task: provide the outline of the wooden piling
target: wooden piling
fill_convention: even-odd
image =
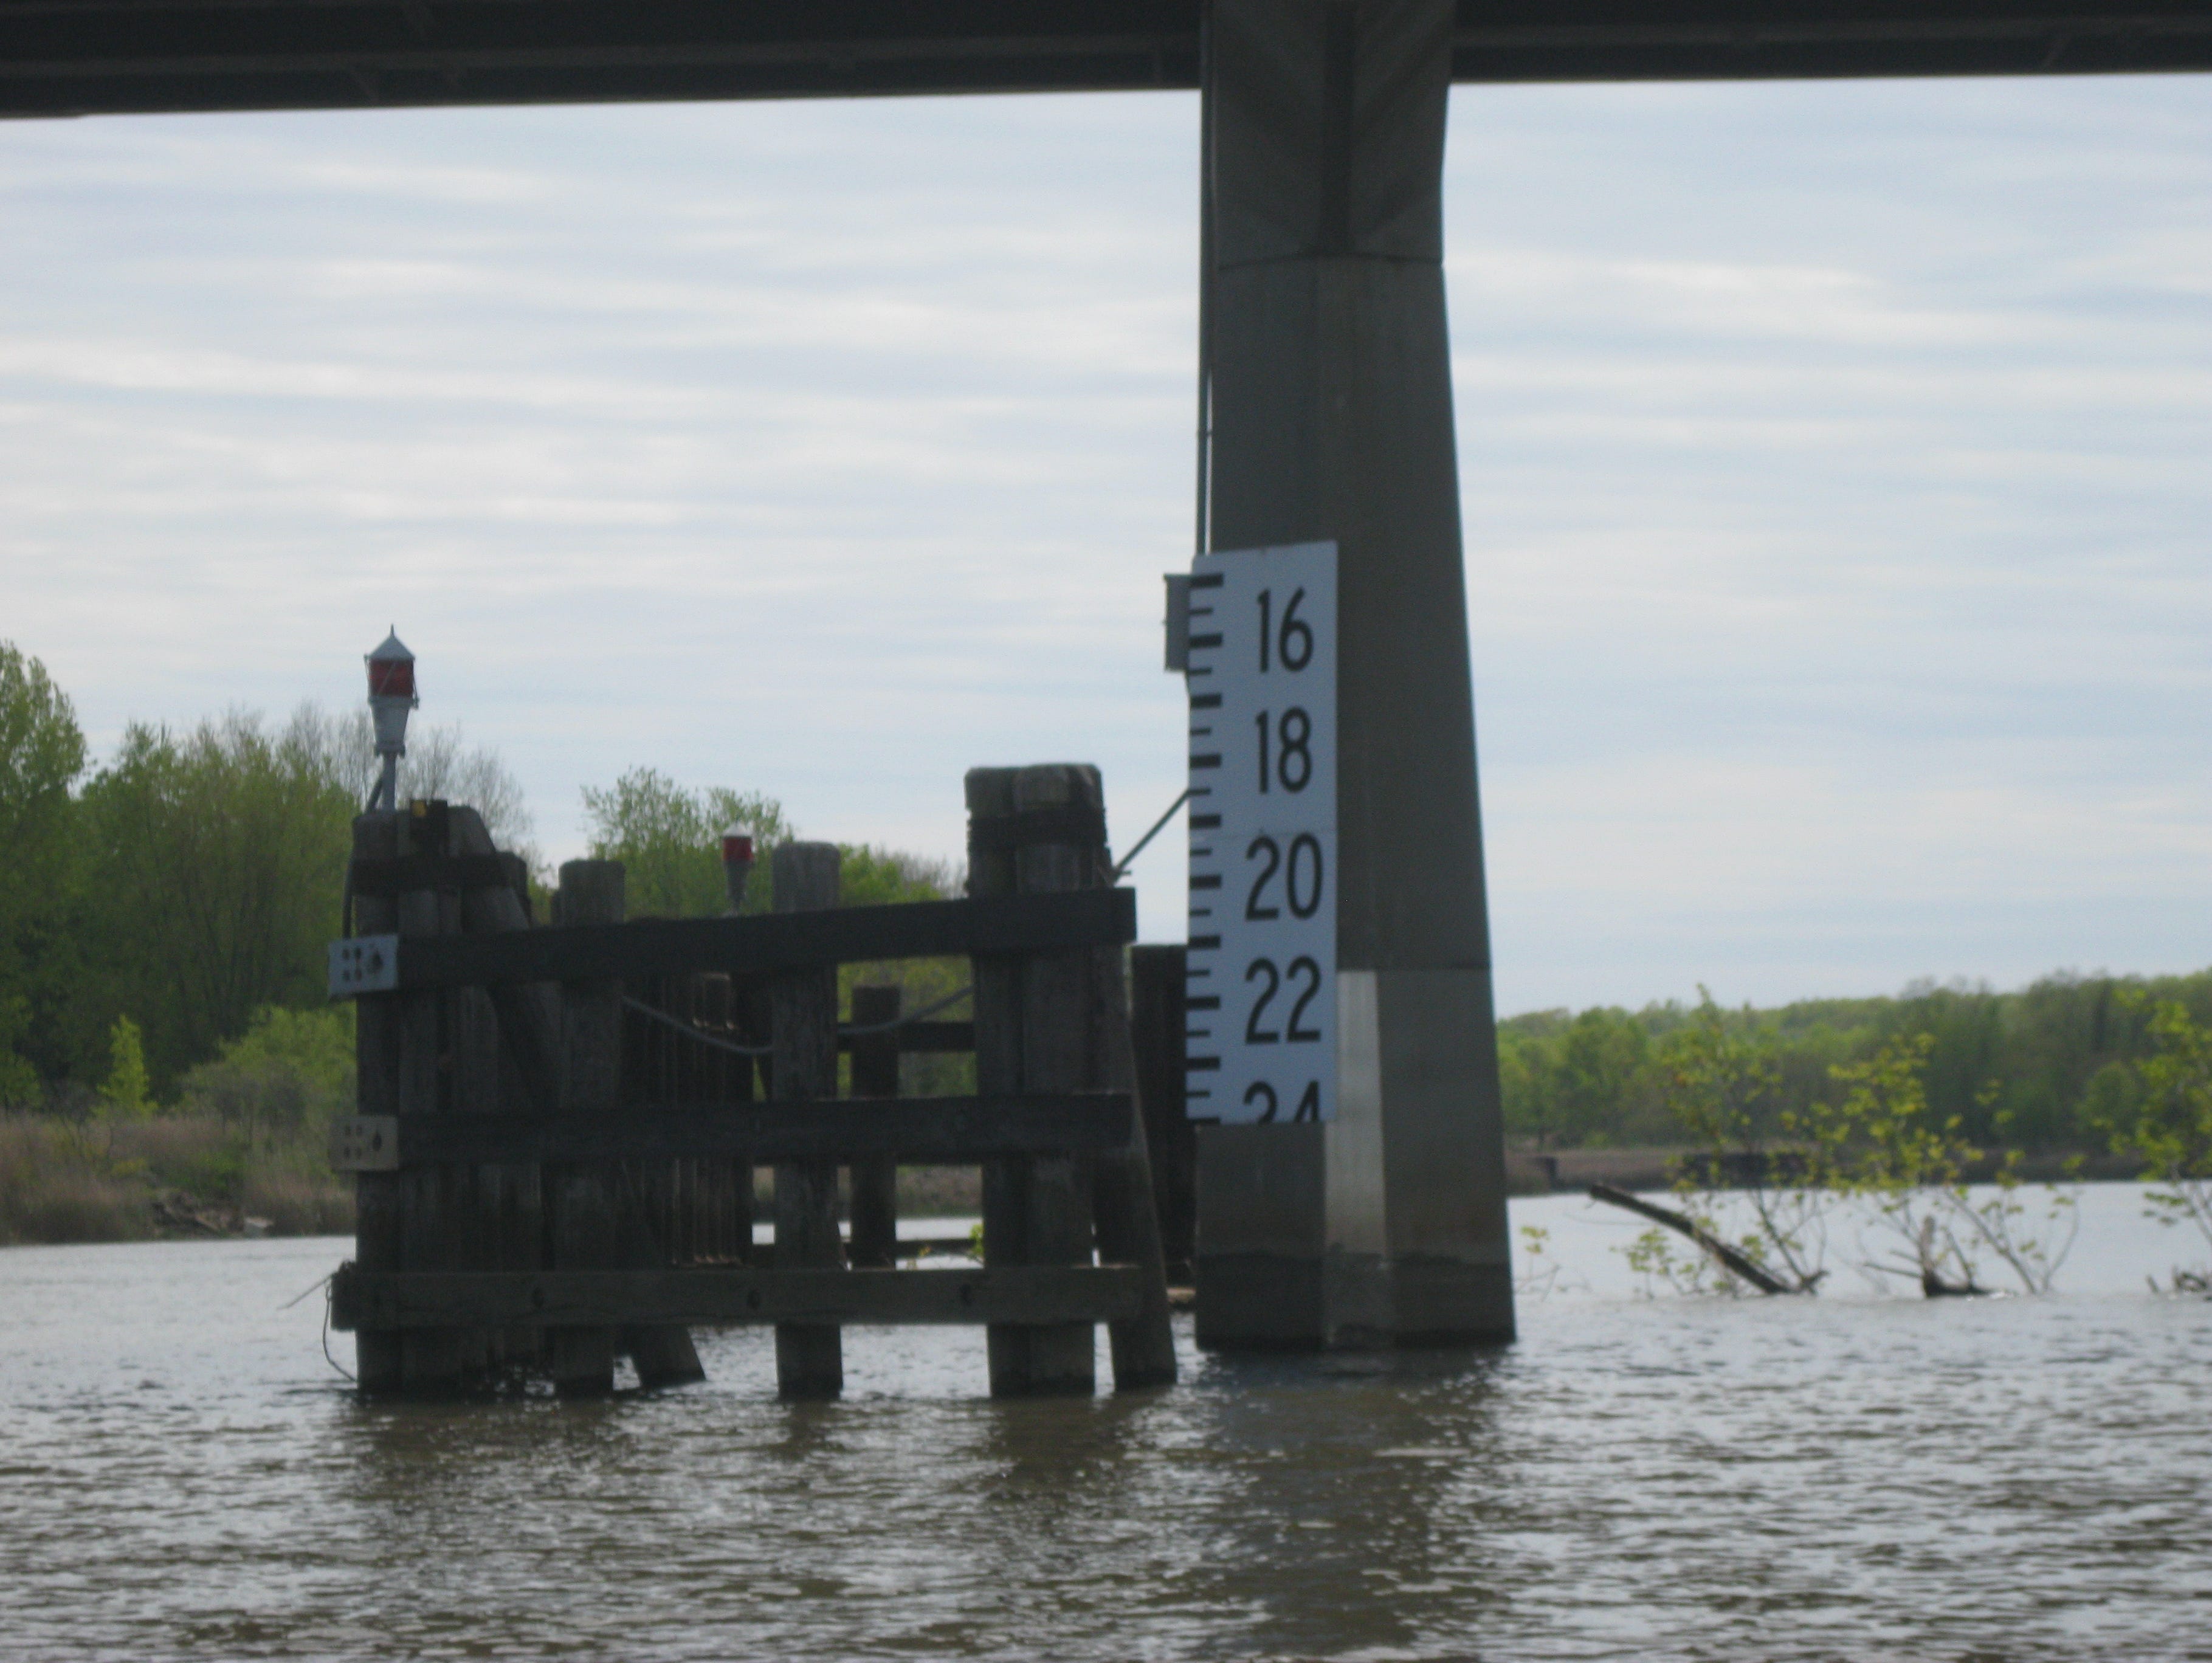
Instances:
[[[1164,1272],[1164,1261],[1142,1099],[1130,1104],[1130,1137],[1120,1149],[1098,1158],[1096,1171],[1097,1242],[1102,1260],[1140,1267],[1142,1297],[1137,1314],[1109,1322],[1108,1332],[1117,1391],[1174,1384],[1178,1370]],[[1136,1073],[1120,952],[1093,950],[1092,997],[1086,1009],[1103,1046],[1105,1083],[1111,1089],[1133,1091]],[[1102,847],[1101,871],[1110,874],[1111,867]]]
[[[410,1117],[526,1112],[551,1071],[545,1010],[520,1014],[535,990],[459,987],[368,998],[363,1002],[357,1044],[361,1112]],[[535,1168],[448,1164],[399,1174],[362,1175],[359,1266],[445,1272],[538,1269],[542,1266]],[[522,901],[508,883],[461,883],[455,858],[493,853],[489,838],[472,810],[420,799],[398,810],[365,814],[356,822],[355,871],[367,879],[355,896],[356,932],[446,937],[462,931],[528,927]],[[421,1328],[363,1339],[361,1378],[364,1391],[436,1396],[483,1388],[514,1362],[530,1361],[540,1343],[534,1330]]]
[[[542,1117],[558,1110],[562,1058],[560,1000],[555,988],[545,983],[492,985],[486,990],[497,1021],[502,1061],[502,1089],[513,1111]],[[464,886],[459,896],[459,914],[462,931],[471,936],[527,932],[533,926],[526,902],[527,878],[517,857],[497,852],[482,817],[474,809],[455,804],[448,810],[450,845],[458,857],[495,857],[507,876],[506,883]]]
[[[457,990],[403,993],[398,1001],[399,1036],[397,1113],[404,1116],[454,1113],[453,1051]],[[468,1246],[471,1174],[458,1167],[430,1167],[404,1175],[399,1190],[401,1258],[404,1269],[427,1272],[463,1268]],[[404,1330],[401,1338],[399,1389],[412,1396],[447,1396],[470,1384],[468,1365],[486,1349],[483,1334],[442,1327]],[[457,934],[460,926],[459,895],[427,886],[403,889],[397,896],[398,933],[404,938]],[[450,855],[450,815],[444,801],[418,799],[407,804],[398,822],[398,853],[434,862]]]
[[[495,1114],[500,1109],[500,1044],[497,1021],[488,995],[481,988],[463,988],[448,994],[447,1054],[452,1114]],[[501,1239],[508,1203],[505,1167],[495,1164],[474,1166],[454,1172],[452,1178],[458,1205],[452,1223],[450,1270],[516,1269],[503,1261]],[[492,1329],[477,1329],[461,1335],[460,1369],[465,1383],[480,1383],[496,1379],[506,1363],[505,1335]]]
[[[454,1099],[459,1112],[532,1117],[557,1106],[553,1093],[559,1070],[556,997],[549,985],[525,985],[496,990],[467,989],[457,1007]],[[477,1237],[466,1252],[467,1264],[509,1272],[543,1269],[545,1249],[541,1173],[532,1162],[478,1165],[471,1174]],[[468,886],[460,891],[460,925],[465,934],[515,932],[531,929],[526,870],[519,857],[498,852],[478,811],[458,804],[448,808],[448,847],[457,857],[497,857],[507,878],[502,886]],[[492,1377],[538,1363],[544,1345],[541,1331],[523,1326],[489,1334],[482,1367]]]
[[[1188,1287],[1194,1267],[1195,1140],[1185,1096],[1188,1014],[1187,949],[1181,945],[1139,945],[1131,951],[1131,1029],[1137,1088],[1143,1109],[1152,1184],[1168,1280]]]
[[[1097,771],[1077,766],[1046,766],[970,770],[965,780],[970,821],[969,893],[980,896],[1085,887],[1103,828]],[[978,960],[975,964],[977,1089],[982,1093],[1080,1089],[1097,1071],[1086,1051],[1084,1011],[1088,958],[1079,951]],[[1088,1264],[1092,1254],[1090,1176],[1072,1156],[1009,1156],[987,1162],[983,1173],[984,1252],[987,1266]],[[1031,1326],[993,1326],[988,1334],[990,1385],[994,1396],[1089,1393],[1095,1389],[1095,1334],[1086,1323]],[[1046,829],[1040,810],[1060,810],[1058,828]]]
[[[399,1113],[398,1058],[400,1029],[398,996],[375,993],[356,1001],[357,1114],[389,1116]],[[354,1263],[365,1272],[401,1271],[400,1190],[406,1179],[397,1172],[363,1172],[356,1177],[356,1239]],[[398,1332],[362,1330],[356,1334],[356,1381],[363,1393],[380,1394],[398,1392],[401,1383],[401,1338]],[[398,854],[398,815],[389,810],[374,810],[357,816],[353,824],[353,859],[365,862],[390,862]],[[357,935],[381,935],[397,932],[397,897],[360,895],[353,900],[353,931]]]
[[[562,1058],[561,1088],[563,1110],[613,1102],[619,1089],[620,983],[604,981],[567,983],[561,989]],[[544,1176],[549,1260],[556,1270],[615,1269],[617,1260],[614,1196],[605,1171],[577,1162],[548,1163]],[[617,1338],[612,1327],[550,1331],[546,1345],[546,1365],[556,1387],[564,1395],[598,1395],[611,1390]],[[618,923],[624,913],[623,869],[618,861],[576,860],[563,864],[555,904],[556,925]]]
[[[896,1163],[889,1156],[858,1156],[850,1163],[850,1263],[856,1268],[890,1268],[896,1263]],[[899,1035],[896,1029],[854,1035],[850,1054],[850,1096],[856,1097],[896,1097],[899,1096]],[[855,1029],[863,1029],[896,1023],[902,1011],[902,988],[896,986],[856,986],[852,992],[851,1018]]]
[[[664,1269],[668,1264],[650,1217],[643,1174],[635,1170],[565,1163],[554,1168],[548,1189],[556,1265],[574,1254],[575,1268]],[[632,1326],[616,1332],[581,1329],[568,1353],[550,1360],[556,1388],[574,1395],[611,1390],[612,1362],[618,1350],[629,1354],[644,1387],[693,1382],[705,1377],[689,1332],[681,1327]],[[622,1101],[622,990],[619,982],[572,984],[563,990],[567,1100],[573,1106],[608,1111]],[[562,867],[561,920],[568,925],[622,922],[625,909],[623,867],[617,861],[573,861]]]
[[[837,1096],[837,990],[836,969],[826,967],[781,972],[770,982],[773,1042],[772,1096],[780,1101],[815,1101]],[[777,1269],[835,1268],[843,1260],[837,1223],[836,1164],[830,1160],[780,1162],[775,1168],[775,1265]],[[775,1327],[779,1393],[788,1399],[835,1398],[842,1388],[842,1333],[836,1326],[786,1323]],[[830,909],[838,902],[841,856],[835,844],[787,842],[776,847],[771,857],[772,905],[777,913]]]

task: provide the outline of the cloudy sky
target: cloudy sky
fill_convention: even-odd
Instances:
[[[1181,789],[1180,684],[1158,671],[1159,574],[1189,559],[1195,257],[1194,98],[1127,97],[104,120],[0,125],[0,634],[46,660],[102,748],[126,722],[356,699],[362,654],[393,622],[421,656],[425,713],[497,748],[528,787],[544,853],[578,851],[580,790],[635,764],[777,794],[806,834],[957,854],[962,770],[978,762],[1095,759],[1124,844]],[[2212,80],[1456,91],[1446,213],[1479,723],[1502,1007],[1885,991],[1920,975],[2016,984],[2057,968],[2170,970],[2212,961]],[[1180,839],[1165,837],[1137,868],[1147,938],[1180,933]]]

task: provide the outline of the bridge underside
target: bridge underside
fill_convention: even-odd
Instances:
[[[78,114],[1196,88],[1199,75],[1198,0],[0,0],[0,116],[46,117]],[[1493,83],[2157,72],[2212,70],[2212,0],[2142,0],[2100,5],[2029,0],[1461,0],[1455,9],[1450,70],[1455,82]]]

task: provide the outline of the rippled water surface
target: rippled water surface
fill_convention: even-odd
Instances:
[[[1515,1220],[1551,1228],[1564,1290],[1523,1306],[1521,1342],[1494,1352],[1240,1362],[1188,1353],[1185,1385],[1164,1393],[1079,1402],[991,1403],[979,1332],[848,1330],[848,1397],[836,1405],[779,1405],[768,1335],[703,1336],[709,1385],[594,1405],[363,1407],[323,1361],[319,1298],[280,1310],[345,1252],[335,1241],[17,1249],[0,1253],[0,1654],[40,1657],[616,1656],[646,1659],[943,1654],[1042,1657],[2212,1658],[2212,1304],[2143,1291],[2191,1244],[2142,1223],[2132,1191],[2099,1187],[2058,1296],[1982,1301],[1634,1299],[1613,1247],[1636,1229],[1566,1196],[1515,1204]]]

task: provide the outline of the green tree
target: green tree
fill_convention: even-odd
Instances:
[[[1924,982],[1911,985],[1889,1007],[1885,1037],[1891,1040],[1924,1035],[1928,1041],[1919,1074],[1930,1112],[1943,1120],[1957,1118],[1962,1136],[1980,1144],[1994,1141],[1995,1101],[1985,1093],[1989,1081],[2005,1073],[2007,1059],[2002,998],[1985,986],[1956,985],[1944,988]]]
[[[841,845],[840,901],[846,906],[885,905],[952,898],[960,893],[963,881],[959,870],[949,862],[866,845]]]
[[[1551,1041],[1541,1033],[1531,1031],[1534,1019],[1525,1017],[1498,1023],[1498,1063],[1504,1125],[1509,1137],[1530,1139],[1540,1150],[1548,1146],[1554,1128],[1551,1114],[1547,1077]]]
[[[626,869],[626,904],[629,916],[714,916],[726,911],[726,889],[720,852],[720,837],[732,825],[749,830],[754,838],[759,870],[746,895],[744,912],[765,911],[769,904],[766,865],[772,847],[793,835],[780,804],[763,794],[720,787],[688,789],[654,768],[640,767],[623,773],[609,789],[585,787],[582,794],[589,829],[588,851],[594,859],[622,860]]]
[[[963,875],[951,863],[870,846],[841,845],[840,904],[849,906],[890,905],[953,898],[963,891]],[[902,990],[902,1011],[908,1016],[945,1002],[971,982],[971,967],[966,959],[952,958],[852,964],[840,968],[840,996],[848,1002],[853,986],[896,984]],[[902,1089],[917,1096],[974,1090],[973,1059],[966,1054],[922,1054],[902,1058]],[[939,1014],[946,1020],[963,1013],[956,999]]]
[[[2048,1292],[2071,1246],[2079,1219],[2075,1188],[2043,1185],[2041,1213],[2030,1212],[2015,1150],[1998,1167],[1993,1193],[1977,1198],[1968,1189],[1967,1169],[1982,1154],[1964,1135],[1965,1115],[1932,1109],[1924,1074],[1939,1036],[1923,1033],[1892,1040],[1863,1062],[1838,1065],[1833,1072],[1849,1089],[1838,1112],[1851,1145],[1837,1168],[1841,1183],[1874,1199],[1881,1217],[1910,1251],[1910,1261],[1927,1294],[1983,1292],[1977,1280],[1982,1259],[1993,1254],[2029,1293]],[[1978,1108],[2002,1132],[1995,1083],[1984,1085]]]
[[[182,1104],[187,1112],[214,1114],[245,1132],[250,1140],[325,1127],[332,1116],[349,1110],[355,1083],[355,1026],[353,1005],[340,1004],[307,1011],[268,1005],[254,1012],[245,1034],[223,1044],[217,1058],[193,1065],[179,1082]]]
[[[2174,1000],[2197,1023],[2212,1023],[2212,971],[2143,980],[2056,973],[2014,992],[1917,982],[1895,998],[1817,998],[1775,1008],[1719,1012],[1721,1029],[1751,1040],[1774,1074],[1771,1115],[1792,1114],[1806,1124],[1839,1108],[1845,1092],[1832,1070],[1869,1061],[1884,1047],[1923,1035],[1931,1041],[1923,1074],[1928,1113],[1938,1122],[1958,1119],[1960,1137],[1979,1149],[2049,1153],[2106,1150],[2112,1125],[2128,1119],[2142,1089],[2138,1067],[2158,1047],[2150,1027],[2155,1001]],[[1501,1020],[1499,1056],[1509,1133],[1544,1144],[1679,1141],[1685,1131],[1667,1103],[1663,1068],[1607,1069],[1630,1047],[1613,1030],[1632,1023],[1658,1048],[1700,1020],[1695,1011],[1668,1002],[1635,1011],[1544,1010]]]
[[[2115,1132],[2133,1126],[2143,1103],[2144,1088],[2140,1070],[2133,1062],[2118,1059],[2106,1064],[2089,1080],[2081,1100],[2080,1112],[2084,1122],[2100,1130],[2108,1142]],[[2130,1151],[2124,1148],[2115,1151],[2124,1154]]]
[[[1550,1095],[1558,1140],[1565,1144],[1616,1143],[1630,1120],[1638,1088],[1650,1086],[1650,1041],[1645,1028],[1626,1011],[1598,1007],[1580,1013],[1560,1036],[1553,1059]]]
[[[1963,1138],[1960,1115],[1936,1123],[1929,1113],[1924,1071],[1936,1036],[1924,1031],[1885,1043],[1870,1059],[1836,1066],[1832,1072],[1848,1089],[1839,1113],[1852,1138],[1852,1159],[1840,1169],[1852,1190],[1872,1198],[1884,1223],[1910,1252],[1912,1269],[1927,1293],[1976,1291],[1974,1261],[1952,1229],[1946,1197],[1964,1195],[1964,1168],[1978,1153]],[[1894,1271],[1887,1264],[1870,1267]]]
[[[796,835],[779,802],[763,794],[722,787],[688,788],[649,767],[623,773],[611,787],[584,790],[591,855],[623,862],[629,915],[717,916],[726,909],[726,889],[719,847],[724,831],[733,826],[749,830],[755,841],[757,866],[743,907],[747,913],[767,911],[771,904],[770,862],[774,848]],[[848,906],[897,904],[950,898],[962,891],[962,874],[951,863],[872,846],[841,845],[840,904]],[[841,1001],[861,984],[896,984],[908,1016],[951,999],[969,980],[965,960],[921,960],[841,967]],[[973,1060],[964,1056],[916,1055],[902,1060],[902,1089],[920,1095],[973,1089]]]
[[[2196,1019],[2179,999],[2150,1000],[2137,994],[2136,1004],[2150,1005],[2149,1032],[2156,1049],[2139,1065],[2140,1095],[2110,1105],[2106,1128],[2115,1150],[2142,1161],[2143,1179],[2153,1186],[2148,1196],[2156,1215],[2168,1223],[2192,1223],[2212,1247],[2212,1029]]]
[[[0,845],[7,853],[0,863],[0,1104],[27,1102],[36,1095],[40,1072],[55,1077],[66,1070],[66,1055],[42,1041],[55,1017],[78,994],[67,911],[76,883],[73,853],[76,807],[70,791],[86,767],[86,746],[70,701],[38,661],[8,642],[0,642]]]
[[[139,1027],[127,1016],[118,1016],[110,1030],[110,1068],[99,1096],[102,1115],[122,1120],[149,1119],[155,1112]]]
[[[1710,1229],[1719,1204],[1715,1187],[1726,1182],[1740,1192],[1751,1213],[1752,1227],[1739,1244],[1747,1257],[1809,1293],[1824,1278],[1825,1217],[1838,1200],[1834,1156],[1844,1126],[1836,1116],[1802,1112],[1783,1103],[1783,1075],[1769,1035],[1759,1030],[1734,1031],[1702,985],[1699,1004],[1686,1024],[1663,1040],[1658,1050],[1668,1107],[1696,1149],[1692,1159],[1678,1164],[1675,1187],[1690,1214]]]
[[[323,1004],[325,944],[337,932],[355,804],[296,728],[272,735],[257,715],[236,713],[182,734],[136,723],[126,731],[115,759],[95,775],[82,794],[87,868],[84,914],[107,1011],[131,1011],[144,1023],[147,1059],[157,1088],[247,1029],[252,1013],[264,1005],[311,1006]]]

